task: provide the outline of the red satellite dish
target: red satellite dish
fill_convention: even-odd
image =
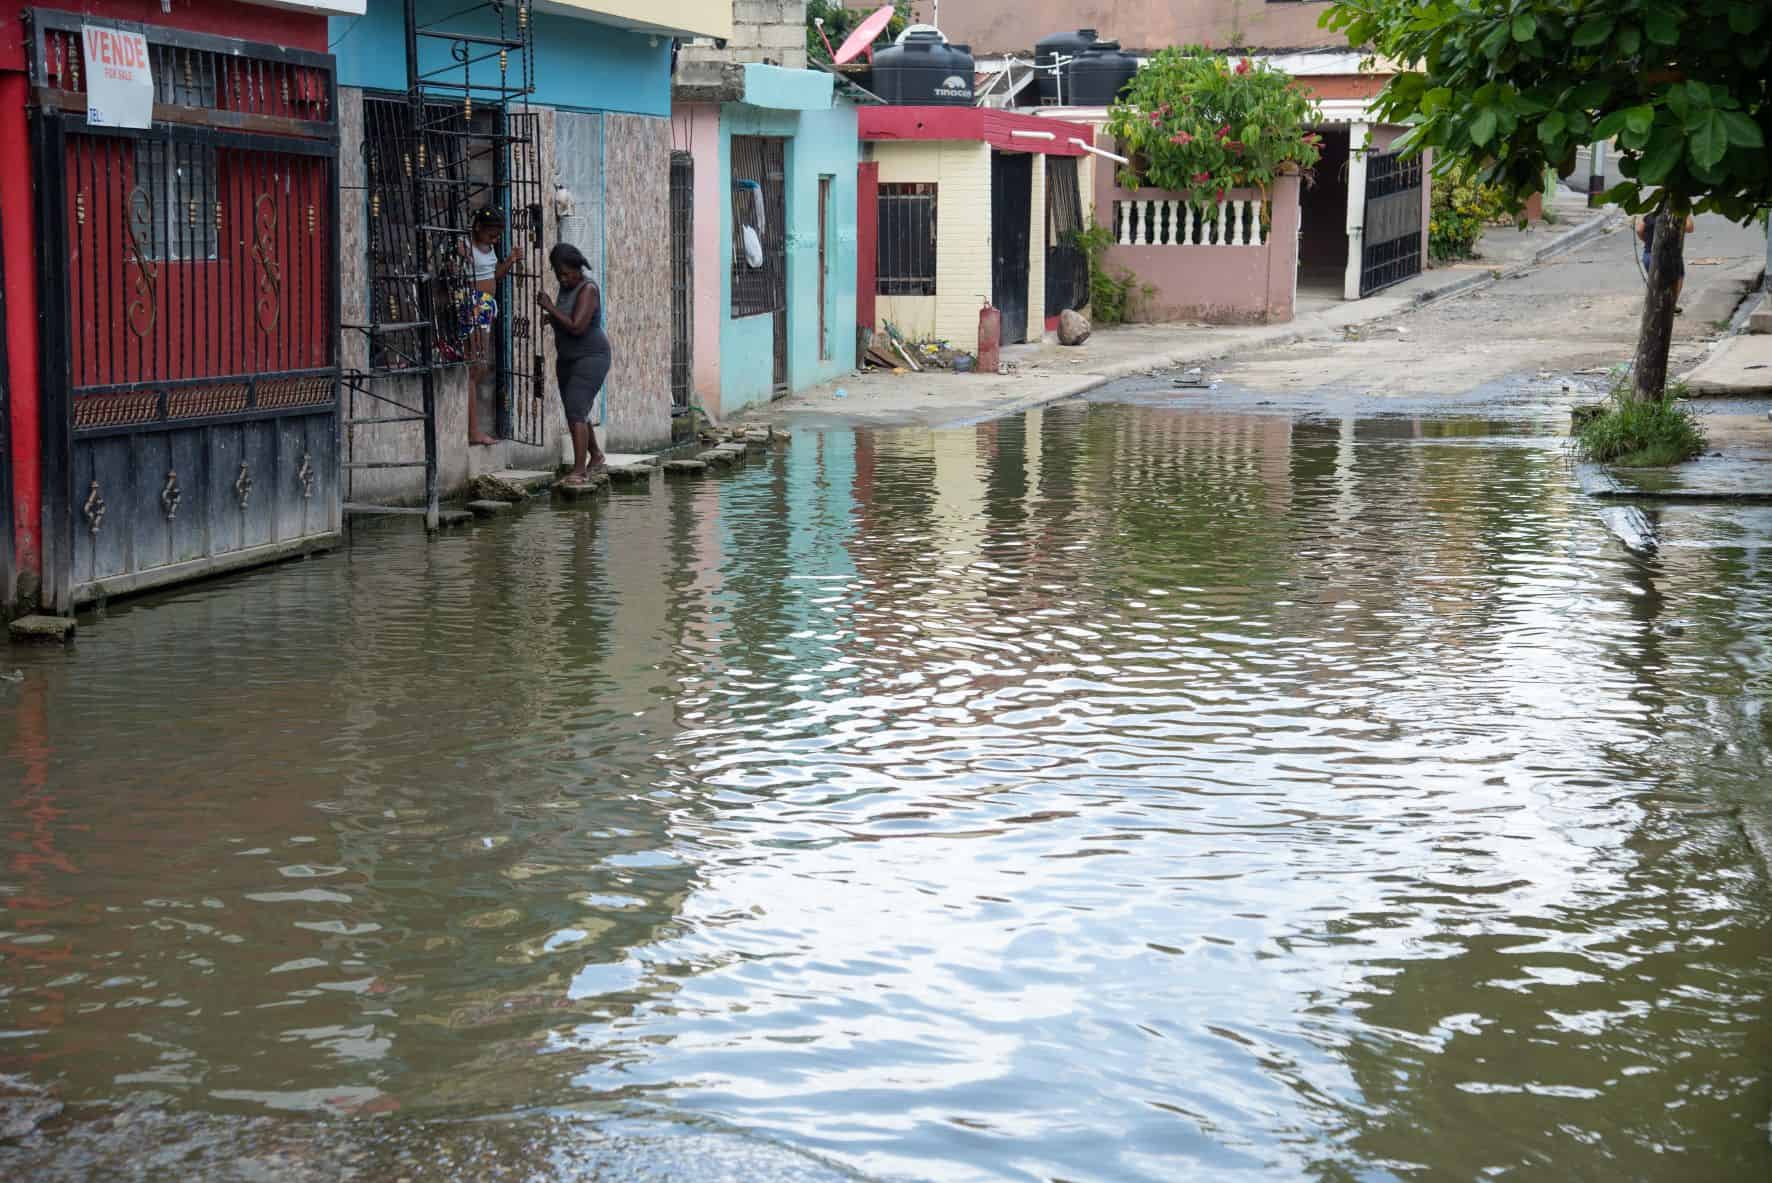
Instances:
[[[840,65],[852,61],[865,51],[871,56],[872,43],[886,27],[894,15],[894,8],[890,3],[881,7],[866,18],[855,28],[838,49],[833,59],[833,64]]]

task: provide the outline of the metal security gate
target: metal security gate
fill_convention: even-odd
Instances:
[[[692,305],[693,295],[693,155],[688,152],[673,152],[670,159],[669,200],[671,266],[671,386],[673,414],[684,414],[690,406],[692,389],[693,327]]]
[[[1362,297],[1415,276],[1422,271],[1422,160],[1419,155],[1404,157],[1396,153],[1372,154],[1367,157],[1366,185],[1360,293]]]
[[[335,87],[330,56],[119,22],[108,25],[146,35],[155,83],[154,124],[148,131],[87,126],[80,15],[33,10],[31,58],[44,368],[44,605],[65,613],[81,602],[321,548],[337,540],[340,521],[337,444],[338,326]]]
[[[510,272],[501,304],[503,328],[497,386],[497,436],[537,447],[543,442],[545,385],[543,343],[545,327],[537,300],[545,276],[538,115],[512,112],[505,116],[506,150],[495,155],[505,170],[509,206],[505,250],[520,256],[519,264]]]
[[[732,136],[730,150],[733,226],[732,318],[771,314],[773,333],[773,386],[778,393],[785,390],[789,382],[787,332],[785,188],[785,140],[779,137]],[[761,258],[751,258],[745,231],[754,233]]]
[[[1081,309],[1089,303],[1087,257],[1077,245],[1075,236],[1083,230],[1081,198],[1077,158],[1048,155],[1046,165],[1045,317],[1058,317],[1063,311]]]

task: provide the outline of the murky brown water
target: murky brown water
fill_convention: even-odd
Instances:
[[[66,652],[13,651],[23,681],[0,683],[0,1074],[56,1087],[70,1110],[35,1143],[0,1149],[0,1175],[433,1178],[1380,1179],[1765,1179],[1772,1170],[1771,895],[1731,809],[1767,795],[1769,558],[1709,518],[1648,561],[1627,557],[1575,492],[1555,444],[1502,424],[1398,418],[1344,422],[1079,404],[956,432],[814,432],[736,475],[523,516],[426,543],[401,522],[362,530],[348,552],[113,609]]]

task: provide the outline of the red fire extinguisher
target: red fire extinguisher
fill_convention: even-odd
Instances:
[[[979,318],[976,372],[994,374],[999,370],[999,352],[1001,328],[1000,312],[987,301],[980,310]]]

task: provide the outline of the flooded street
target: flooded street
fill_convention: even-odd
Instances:
[[[51,1088],[67,1110],[31,1139],[0,1147],[0,1177],[896,1179],[1764,1179],[1772,1174],[1772,896],[1737,815],[1764,806],[1772,732],[1772,564],[1725,511],[1668,518],[1658,556],[1630,556],[1573,486],[1554,414],[1294,413],[1227,398],[1193,410],[1162,392],[950,430],[808,430],[734,474],[507,517],[429,542],[405,519],[359,526],[348,551],[113,607],[65,651],[13,650],[0,691],[0,1079]]]

